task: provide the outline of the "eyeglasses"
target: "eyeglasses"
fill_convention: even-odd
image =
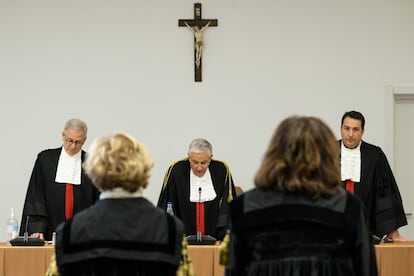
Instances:
[[[78,147],[84,144],[84,141],[78,140],[74,140],[65,136],[65,143],[69,146],[73,145],[73,144],[77,147]]]
[[[206,161],[198,162],[193,160],[189,160],[190,164],[195,167],[200,166],[203,168],[205,168],[209,166],[210,162],[210,160]]]

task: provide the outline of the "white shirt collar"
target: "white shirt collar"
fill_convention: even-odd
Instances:
[[[120,187],[118,187],[111,190],[103,191],[101,193],[99,199],[118,198],[135,198],[142,197],[143,195],[143,189],[141,188],[139,188],[136,192],[132,193],[129,192]]]

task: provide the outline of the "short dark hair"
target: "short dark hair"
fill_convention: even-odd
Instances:
[[[348,111],[347,113],[346,111],[342,117],[341,122],[341,126],[343,125],[344,121],[345,118],[349,117],[353,119],[360,120],[361,122],[361,128],[364,129],[365,123],[365,119],[362,113],[361,113],[357,111]]]

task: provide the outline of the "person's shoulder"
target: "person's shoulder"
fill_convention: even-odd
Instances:
[[[210,165],[210,167],[222,168],[223,169],[229,170],[229,167],[226,161],[216,159],[212,159]]]
[[[230,214],[232,218],[232,220],[237,221],[240,217],[245,211],[244,205],[246,196],[247,193],[243,193],[243,194],[233,199],[230,203]]]
[[[217,164],[226,165],[227,163],[225,161],[217,159],[212,159],[211,162],[213,164]]]
[[[62,149],[63,148],[54,148],[52,149],[48,149],[42,150],[39,154],[38,152],[38,157],[39,159],[43,158],[47,158],[53,156],[59,155]]]
[[[169,170],[171,170],[175,168],[179,168],[188,167],[189,165],[189,163],[188,158],[181,158],[183,159],[176,160],[170,163],[169,168]]]
[[[375,145],[367,142],[365,141],[361,141],[361,151],[373,154],[382,154],[383,152],[380,146]]]
[[[273,193],[272,191],[256,188],[252,188],[233,199],[230,203],[230,210],[232,219],[236,221],[240,219],[241,217],[250,213],[262,210],[267,208],[273,205],[272,201],[273,202],[279,202],[277,193]]]
[[[362,140],[361,143],[361,147],[372,149],[376,149],[380,148],[380,147],[371,143],[366,142],[368,141]]]
[[[147,216],[155,221],[161,222],[166,220],[164,218],[168,216],[174,217],[173,218],[177,229],[183,232],[184,230],[184,226],[181,220],[177,217],[169,214],[163,209],[155,205],[145,197],[139,197],[141,198],[132,199],[132,201],[136,201],[138,203],[133,205],[139,205],[147,211],[143,212]]]
[[[241,206],[245,203],[249,204],[251,202],[261,202],[265,201],[263,199],[269,196],[269,191],[267,190],[257,188],[253,188],[249,190],[244,192],[232,200],[230,204],[234,206]]]

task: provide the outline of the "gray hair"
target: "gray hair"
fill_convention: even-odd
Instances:
[[[87,134],[87,126],[85,122],[81,120],[76,118],[71,118],[73,119],[68,120],[65,125],[64,130],[65,131],[70,128],[75,130],[82,131],[83,131],[84,134],[86,138]]]
[[[192,153],[199,153],[208,152],[210,157],[212,156],[212,147],[210,143],[205,139],[201,138],[196,138],[198,139],[195,139],[191,142],[189,147],[188,154],[189,155]]]

